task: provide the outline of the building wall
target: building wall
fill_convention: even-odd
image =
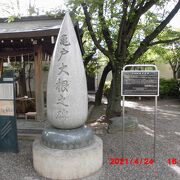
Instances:
[[[160,77],[162,78],[169,79],[173,78],[173,72],[169,64],[161,64],[157,65],[157,67],[160,72]]]

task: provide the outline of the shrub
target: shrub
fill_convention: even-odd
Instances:
[[[179,82],[177,80],[173,79],[162,79],[164,78],[160,79],[160,96],[168,96],[175,97],[179,97],[180,94],[179,89]]]
[[[180,97],[180,82],[178,80],[172,79],[167,79],[161,78],[160,81],[160,87],[159,91],[161,92],[159,92],[161,97]],[[108,94],[110,89],[111,83],[111,81],[106,81],[104,87],[103,91],[105,96],[107,97]]]

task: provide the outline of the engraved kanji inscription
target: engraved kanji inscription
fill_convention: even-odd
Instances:
[[[68,111],[64,109],[62,109],[58,111],[56,115],[56,119],[59,120],[63,120],[61,121],[68,120]]]
[[[65,101],[67,99],[62,95],[60,95],[57,100],[57,104],[60,104],[66,107],[68,107],[68,103],[67,105]]]
[[[56,90],[59,92],[66,92],[64,91],[68,92],[68,90],[69,84],[67,80],[61,80],[61,79],[60,77],[57,81],[56,86]]]
[[[69,51],[64,48],[62,48],[62,50],[60,52],[60,56],[58,60],[59,62],[60,60],[61,59],[63,55],[67,54]]]
[[[65,46],[69,46],[70,44],[70,42],[68,40],[68,36],[65,34],[63,34],[60,38],[60,44]]]
[[[67,74],[68,76],[69,74],[67,70],[67,68],[68,66],[63,63],[62,62],[62,66],[59,67],[59,71],[58,75],[61,75],[63,73]]]

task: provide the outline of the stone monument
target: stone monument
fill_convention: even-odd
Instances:
[[[59,32],[54,50],[48,78],[47,93],[47,112],[48,120],[51,126],[44,130],[41,137],[35,140],[33,144],[33,164],[36,171],[42,176],[53,179],[76,179],[88,176],[96,172],[102,167],[103,161],[103,144],[100,138],[93,134],[92,130],[84,125],[87,118],[88,110],[88,102],[86,78],[81,53],[73,24],[69,15],[69,13],[66,13]]]

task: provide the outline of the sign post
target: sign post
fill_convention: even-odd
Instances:
[[[122,123],[122,157],[124,157],[124,122],[125,110],[124,104],[125,100],[125,96],[148,96],[155,97],[154,116],[154,159],[155,161],[155,157],[156,137],[156,131],[157,111],[157,98],[159,95],[159,71],[158,71],[156,66],[154,65],[142,65],[136,64],[138,65],[126,65],[121,72],[121,95],[123,98],[123,105],[122,114],[123,118]],[[126,70],[129,68],[133,68],[133,69],[137,68],[139,69],[140,67],[140,70]],[[153,70],[146,70],[142,70],[142,66],[144,69],[147,68],[153,68]]]
[[[1,78],[0,79],[0,152],[18,152],[17,133],[15,110],[15,101],[14,82],[13,74],[12,72],[9,74],[3,74]]]

